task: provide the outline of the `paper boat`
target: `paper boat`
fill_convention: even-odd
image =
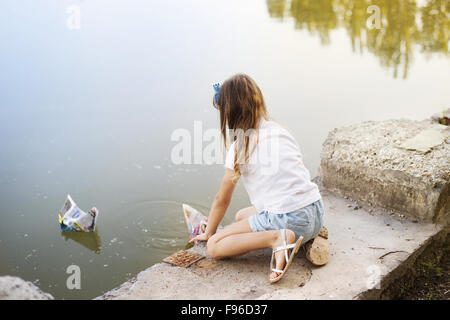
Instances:
[[[94,207],[87,213],[81,210],[72,199],[69,194],[64,204],[58,213],[58,217],[61,230],[66,231],[91,232],[95,230],[97,220],[98,216],[98,210]]]
[[[186,204],[182,204],[185,221],[187,225],[190,239],[191,239],[204,232],[206,228],[207,224],[207,217],[199,211],[192,207]],[[222,229],[222,226],[218,225],[217,230]]]
[[[182,204],[185,220],[187,225],[190,238],[191,239],[204,232],[205,228],[206,228],[207,218],[201,213],[197,210],[186,204]]]

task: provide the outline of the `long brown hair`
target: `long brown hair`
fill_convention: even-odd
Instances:
[[[261,118],[268,119],[265,102],[261,90],[253,79],[247,75],[243,74],[237,74],[226,80],[221,86],[217,103],[213,100],[213,104],[220,112],[220,121],[221,131],[225,147],[227,149],[227,129],[230,129],[233,133],[230,137],[232,141],[236,142],[235,147],[234,170],[233,183],[236,183],[241,175],[241,166],[248,163],[251,153],[249,149],[251,137],[248,132],[257,132]],[[257,147],[255,142],[254,147]]]

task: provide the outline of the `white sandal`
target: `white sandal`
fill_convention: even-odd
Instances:
[[[284,275],[287,271],[289,267],[292,262],[295,255],[298,251],[302,243],[303,237],[299,237],[299,239],[295,243],[287,245],[286,240],[286,229],[280,230],[282,238],[282,243],[283,245],[273,249],[270,263],[270,267],[271,271],[279,273],[279,275],[273,279],[269,278],[270,283],[274,283],[280,280]],[[286,251],[285,252],[285,266],[283,270],[277,269],[273,267],[273,264],[275,253],[282,250]],[[288,249],[292,249],[289,257],[288,253]]]

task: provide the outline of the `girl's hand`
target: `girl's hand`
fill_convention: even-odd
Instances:
[[[235,185],[232,181],[234,175],[234,171],[228,168],[227,168],[223,177],[219,191],[215,197],[210,213],[207,220],[208,222],[207,226],[204,232],[195,237],[188,242],[195,244],[200,241],[206,241],[217,232],[217,228],[225,213],[228,207],[231,200],[232,194],[235,188]]]
[[[197,243],[199,241],[207,241],[212,235],[205,233],[203,233],[193,238],[188,242],[193,243]]]

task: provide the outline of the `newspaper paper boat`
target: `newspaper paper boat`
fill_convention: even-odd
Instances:
[[[64,204],[58,213],[58,217],[61,230],[66,231],[91,232],[95,230],[98,214],[98,210],[94,207],[87,213],[81,210],[72,199],[69,194]]]
[[[204,215],[197,210],[186,204],[182,204],[185,219],[188,229],[190,239],[194,238],[198,235],[204,232],[206,227],[207,219]]]
[[[190,239],[194,238],[205,231],[207,224],[207,218],[201,212],[190,206],[186,204],[182,204],[185,221],[187,225]],[[217,230],[222,229],[222,226],[218,225]]]

